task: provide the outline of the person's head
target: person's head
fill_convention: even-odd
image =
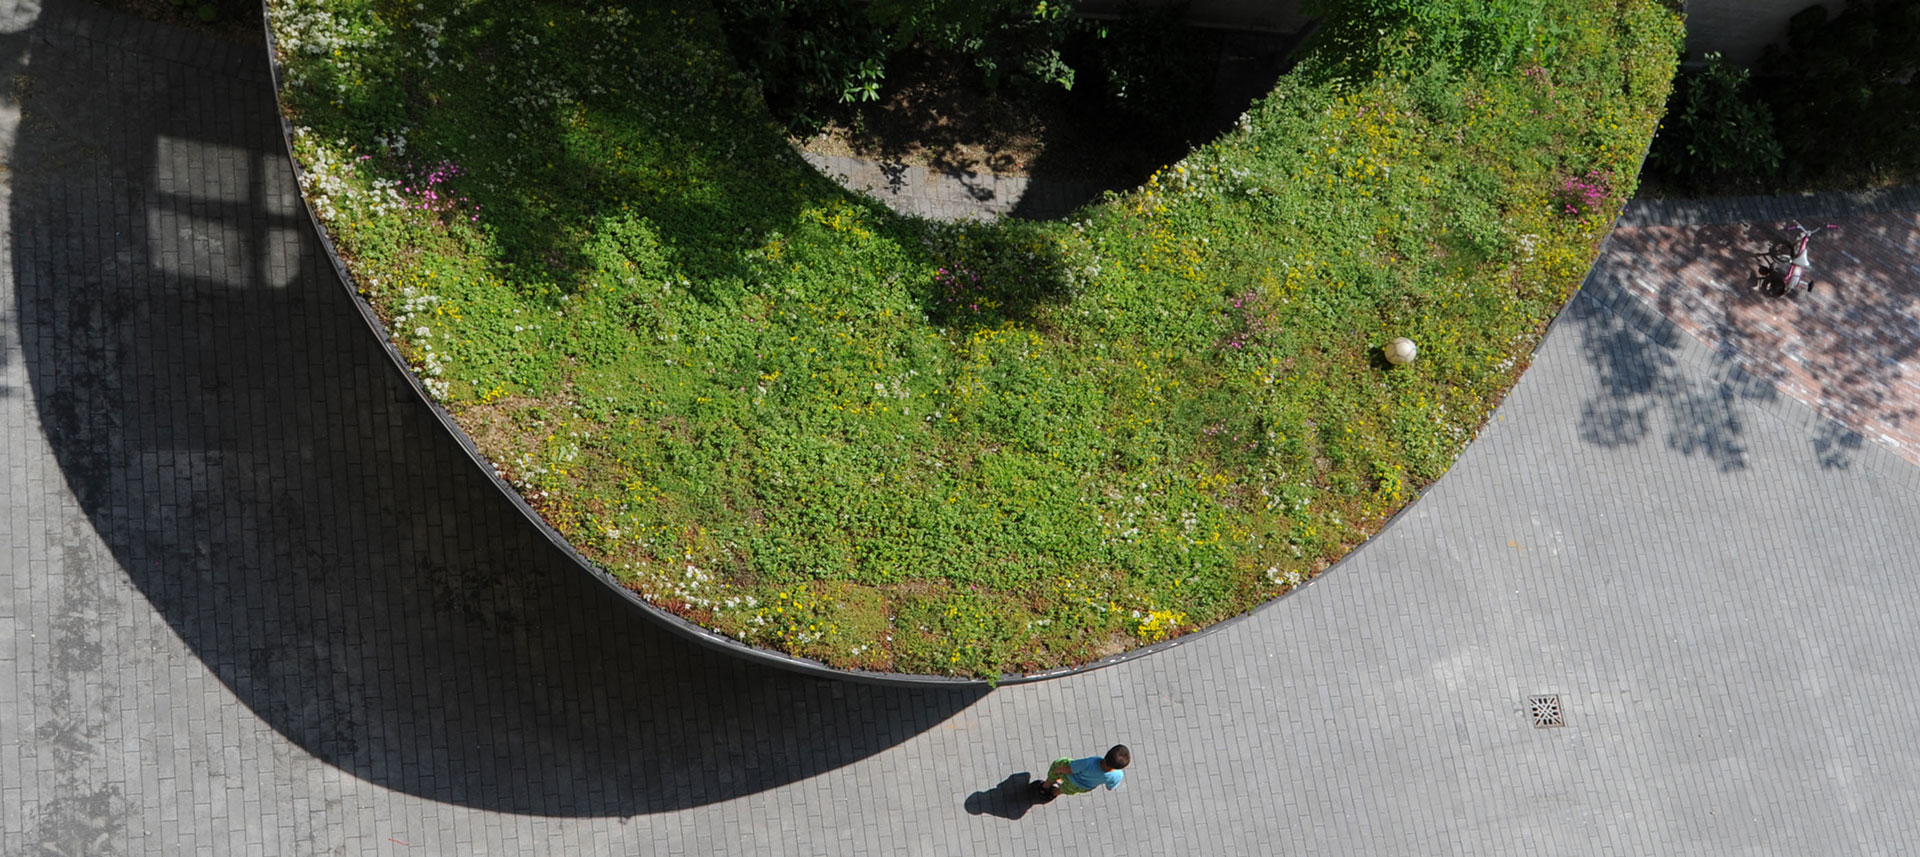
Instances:
[[[1104,766],[1110,770],[1117,770],[1126,768],[1132,759],[1129,748],[1124,745],[1115,745],[1107,751],[1102,761]]]

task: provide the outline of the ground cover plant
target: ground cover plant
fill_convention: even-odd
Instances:
[[[983,676],[1084,662],[1237,615],[1324,570],[1446,469],[1519,374],[1546,323],[1575,289],[1634,176],[1670,85],[1679,27],[1651,0],[1541,0],[1538,24],[1484,55],[1499,61],[1355,63],[1323,46],[1223,138],[1065,222],[950,225],[898,217],[807,170],[731,59],[703,2],[587,4],[434,0],[271,0],[286,105],[309,199],[416,374],[528,501],[585,555],[652,602],[742,640],[847,667]],[[1419,342],[1420,361],[1391,369],[1379,348],[1396,335]]]

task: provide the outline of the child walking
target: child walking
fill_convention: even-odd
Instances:
[[[1062,794],[1072,795],[1085,793],[1103,785],[1109,790],[1119,788],[1124,776],[1123,770],[1131,761],[1130,749],[1124,745],[1115,745],[1103,756],[1094,756],[1076,760],[1064,758],[1056,760],[1049,768],[1045,779],[1034,784],[1042,800],[1049,801]]]

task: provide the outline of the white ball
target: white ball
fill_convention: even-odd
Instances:
[[[1384,355],[1389,362],[1395,365],[1404,365],[1412,362],[1417,354],[1417,348],[1411,340],[1403,337],[1394,339],[1385,346]]]

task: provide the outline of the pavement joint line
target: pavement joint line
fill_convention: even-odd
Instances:
[[[1632,292],[1639,264],[1606,252],[1479,439],[1406,515],[1318,584],[1217,634],[1098,672],[994,691],[882,688],[788,675],[723,657],[636,622],[511,514],[435,425],[363,327],[312,236],[300,236],[290,283],[268,289],[168,230],[144,235],[145,215],[160,204],[155,137],[281,156],[263,69],[239,78],[199,36],[63,0],[45,0],[33,25],[28,117],[63,110],[61,129],[23,124],[9,146],[0,315],[0,532],[13,536],[0,566],[0,735],[0,852],[360,854],[407,842],[409,853],[979,855],[1090,848],[1117,855],[1194,851],[1232,853],[1572,852],[1740,854],[1916,850],[1920,738],[1865,726],[1920,716],[1920,656],[1905,633],[1920,613],[1907,573],[1920,555],[1920,469],[1787,395],[1747,397],[1772,382],[1691,335]],[[994,797],[995,785],[1063,753],[1095,752],[1114,739],[1137,749],[1126,789],[1017,810]],[[1705,227],[1731,212],[1888,217],[1920,208],[1912,190],[1833,199],[1667,205]],[[1512,710],[1532,692],[1556,692],[1572,707],[1566,727],[1538,731]],[[267,197],[202,212],[254,236],[279,222]],[[1898,275],[1913,269],[1912,248],[1862,259]],[[1657,226],[1635,202],[1616,236]],[[186,165],[210,194],[228,192],[219,172]],[[1706,711],[1739,711],[1707,731]]]

